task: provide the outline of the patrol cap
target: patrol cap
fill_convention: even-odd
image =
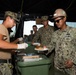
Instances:
[[[16,21],[20,21],[17,19],[17,13],[9,11],[6,11],[5,13],[5,17],[8,16],[9,16]]]
[[[48,20],[48,16],[42,16],[41,19],[41,21],[47,21]]]
[[[61,16],[65,16],[66,17],[67,16],[65,11],[62,9],[56,9],[53,15],[53,19],[54,19]]]

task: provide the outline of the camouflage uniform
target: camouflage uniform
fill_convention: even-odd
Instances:
[[[12,70],[12,65],[11,62],[9,61],[11,59],[11,53],[10,52],[6,50],[6,51],[2,49],[0,49],[0,75],[12,75],[12,72],[13,70]],[[0,39],[0,40],[7,41],[7,42],[10,42],[10,39],[9,39],[9,33],[8,33],[7,27],[5,27],[4,23],[3,23],[0,25],[0,34],[2,34],[4,36],[2,37],[3,39]],[[5,12],[4,18],[6,20],[6,18],[8,16],[15,20],[14,21],[18,21],[18,19],[17,19],[17,14],[13,12],[10,11],[7,11]],[[6,60],[7,62],[4,62],[3,60]],[[8,26],[8,25],[7,25]]]
[[[54,33],[52,37],[51,42],[48,47],[49,49],[48,53],[49,52],[51,52],[55,47],[55,54],[54,63],[55,65],[54,66],[58,69],[62,71],[66,72],[70,75],[76,75],[76,66],[74,65],[73,64],[72,68],[70,68],[66,69],[64,64],[66,60],[70,59],[71,60],[76,64],[76,29],[71,27],[67,26],[67,28],[62,31],[60,29],[55,32]],[[63,68],[65,69],[62,69]]]
[[[0,75],[12,75],[12,65],[9,63],[1,63],[0,66]]]
[[[53,34],[54,28],[53,27],[48,25],[48,27],[47,28],[41,27],[36,34],[33,40],[35,42],[39,42],[37,40],[39,39],[41,44],[44,45],[50,44],[49,43],[51,40],[50,41],[51,37],[52,32]]]

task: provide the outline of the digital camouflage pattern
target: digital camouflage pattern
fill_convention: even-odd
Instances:
[[[39,39],[41,44],[44,45],[45,45],[49,44],[51,40],[50,41],[51,37],[51,36],[54,31],[54,27],[50,26],[46,27],[48,28],[41,27],[36,34],[33,40],[35,42],[39,42],[37,40]]]
[[[63,71],[68,73],[70,75],[76,75],[76,66],[74,65],[73,64],[72,68],[68,68],[66,69],[64,64],[66,60],[72,60],[76,65],[76,28],[74,28],[67,26],[67,28],[62,31],[60,29],[55,32],[54,33],[52,36],[51,42],[48,47],[48,44],[47,46],[49,49],[48,53],[49,52],[51,52],[55,47],[55,54],[54,63],[56,68]]]
[[[12,65],[9,63],[0,63],[0,75],[12,75]]]

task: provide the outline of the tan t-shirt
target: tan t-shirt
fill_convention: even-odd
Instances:
[[[9,38],[9,34],[7,28],[3,25],[1,23],[0,28],[0,34],[4,35],[3,40],[9,42],[10,42]],[[1,49],[0,50],[0,59],[10,59],[11,57],[11,53],[5,51]]]

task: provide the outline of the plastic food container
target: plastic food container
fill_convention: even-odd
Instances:
[[[19,61],[17,64],[18,70],[20,71],[21,75],[49,75],[49,68],[51,64],[50,59],[46,58],[43,57],[43,59],[38,61],[34,61],[30,62],[32,61],[28,62],[23,62]]]

